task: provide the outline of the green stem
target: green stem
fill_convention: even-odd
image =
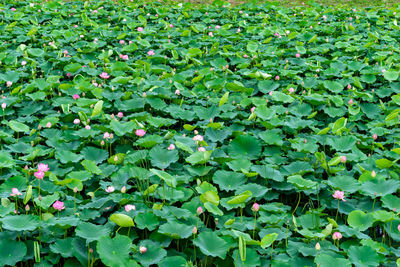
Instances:
[[[253,234],[253,237],[252,237],[254,240],[254,236],[256,227],[256,217],[257,213],[255,211],[254,220]]]
[[[335,218],[335,223],[337,221],[338,213],[340,202],[339,198],[338,200],[338,204]]]
[[[297,209],[299,205],[301,198],[301,192],[299,192],[299,196],[297,204],[292,214],[292,216],[293,216]]]

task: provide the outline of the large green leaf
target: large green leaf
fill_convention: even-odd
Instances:
[[[128,266],[129,259],[129,255],[131,251],[132,243],[130,239],[126,236],[117,234],[117,236],[111,239],[109,236],[105,236],[101,237],[97,243],[97,252],[99,255],[101,260],[105,265],[110,266]]]
[[[228,251],[229,247],[228,243],[223,239],[218,236],[215,232],[201,232],[198,236],[194,241],[194,245],[200,248],[201,252],[207,256],[218,257],[225,259],[227,251]]]

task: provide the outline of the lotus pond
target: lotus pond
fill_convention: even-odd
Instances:
[[[249,4],[233,7],[223,2],[194,7],[190,4],[137,3],[104,1],[40,2],[7,0],[0,5],[0,85],[1,89],[0,160],[0,266],[7,266],[371,266],[395,266],[400,253],[400,196],[400,169],[396,163],[400,158],[400,84],[399,80],[400,40],[398,7],[355,9],[351,7],[338,9],[316,5],[287,8],[274,2],[262,5]]]

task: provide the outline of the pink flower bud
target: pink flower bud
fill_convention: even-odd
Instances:
[[[315,248],[318,252],[321,248],[319,242],[317,242]]]
[[[378,138],[377,134],[373,134],[373,140],[376,140]]]
[[[259,204],[258,203],[254,203],[252,206],[252,211],[257,212],[259,211]]]
[[[196,213],[197,211],[198,216],[199,215],[203,213],[203,211],[202,207],[198,207]]]
[[[347,161],[347,157],[345,156],[341,156],[340,159],[342,163],[345,163]]]

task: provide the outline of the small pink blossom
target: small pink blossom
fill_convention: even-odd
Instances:
[[[242,14],[244,12],[241,10],[240,9],[239,14]]]
[[[373,134],[372,138],[373,136],[373,140],[376,140],[378,138],[377,134]]]
[[[113,186],[109,186],[104,190],[108,193],[111,193],[115,191],[115,188]]]
[[[175,94],[178,95],[180,95],[180,90],[178,88],[176,91],[175,89]]]
[[[300,58],[301,54],[300,56],[300,53],[296,53],[296,58]]]
[[[289,93],[294,93],[295,89],[293,88],[289,88]]]
[[[120,40],[119,43],[120,44],[122,45],[126,42],[124,40]]]
[[[123,113],[122,112],[118,112],[117,115],[118,118],[123,118]]]
[[[55,203],[54,201],[53,208],[59,211],[60,211],[64,209],[65,209],[64,202],[58,201],[58,199]]]
[[[6,83],[7,87],[11,87],[13,83],[11,81],[7,81]]]
[[[251,109],[251,113],[254,113],[256,107],[253,106]]]
[[[211,37],[213,37],[213,32],[209,32],[208,35]]]
[[[74,100],[76,100],[80,98],[81,97],[77,94],[74,94],[73,97]]]
[[[106,79],[110,78],[109,74],[105,72],[102,72],[100,75],[101,78]]]
[[[16,188],[12,188],[11,192],[12,191],[13,192],[9,195],[11,196],[15,196],[22,195],[21,191],[20,193],[19,190]]]
[[[169,24],[169,27],[172,28],[173,28],[173,24]]]
[[[150,56],[151,56],[155,54],[156,53],[152,50],[150,50],[146,53]]]
[[[21,64],[23,66],[24,66],[28,63],[26,61],[22,61]]]
[[[340,159],[342,163],[345,163],[347,161],[347,157],[345,156],[341,156]]]
[[[246,54],[243,55],[244,58],[248,58],[248,55]]]
[[[107,132],[105,132],[103,136],[104,139],[109,139],[110,138],[110,134]]]
[[[140,137],[143,137],[146,133],[147,132],[142,129],[137,129],[135,132],[136,135]]]
[[[87,125],[86,124],[85,129],[90,130],[91,128],[91,126],[90,125]]]
[[[350,99],[348,102],[349,105],[353,105],[354,103],[353,99]]]
[[[145,253],[147,250],[147,248],[143,246],[140,246],[139,250],[141,254]]]
[[[203,147],[199,147],[198,150],[200,152],[204,152],[207,150]]]
[[[4,101],[1,105],[2,109],[5,110],[7,106],[7,105]]]
[[[333,196],[333,198],[344,201],[344,202],[347,201],[343,198],[345,197],[344,195],[344,191],[342,191],[336,190],[332,196]]]
[[[320,242],[317,242],[315,248],[318,252],[321,248],[320,244],[318,243]]]
[[[376,176],[376,172],[373,170],[371,173],[371,177],[375,178]]]
[[[199,141],[203,141],[203,136],[199,135],[197,135],[193,137],[192,140],[199,142]]]
[[[47,128],[51,128],[52,125],[51,122],[48,122],[46,125]]]
[[[275,76],[275,80],[280,80],[280,78],[277,74],[277,76]]]
[[[350,83],[347,87],[349,89],[349,91],[352,87]]]
[[[220,27],[221,26],[217,25],[216,24],[215,29],[220,29]]]
[[[258,203],[254,203],[252,206],[252,211],[257,212],[259,211],[259,204]]]
[[[34,173],[34,175],[37,179],[42,180],[43,179],[45,174],[44,173],[43,171],[38,171]]]
[[[76,125],[80,123],[80,120],[78,119],[74,119],[73,123]]]
[[[193,234],[197,234],[198,231],[196,226],[194,226],[192,232]],[[399,224],[399,226],[400,226],[400,225]]]
[[[342,234],[339,232],[334,232],[332,236],[333,240],[340,240],[342,238]]]
[[[136,209],[135,205],[128,204],[124,206],[126,212],[128,212],[132,210],[136,210]]]
[[[12,7],[11,10],[12,11],[16,11],[16,8]]]
[[[168,150],[174,150],[175,149],[175,145],[174,144],[170,144],[168,148]]]
[[[202,207],[199,206],[196,211],[198,215],[199,215],[203,213],[203,211]]]
[[[43,163],[39,163],[37,169],[39,171],[46,173],[48,170],[49,172],[49,168],[48,165]]]
[[[398,231],[400,231],[400,223],[398,226]]]

